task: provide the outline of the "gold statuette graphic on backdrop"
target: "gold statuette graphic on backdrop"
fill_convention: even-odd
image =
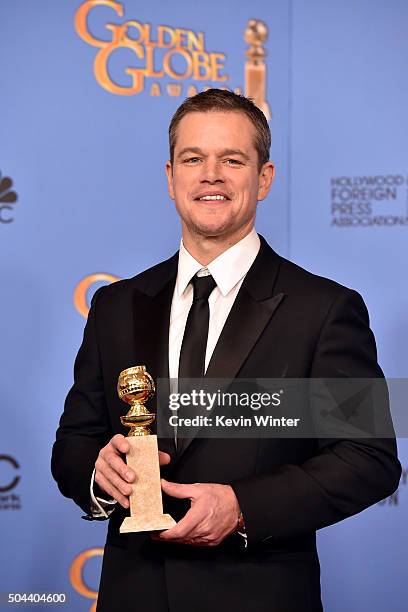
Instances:
[[[245,96],[250,97],[262,111],[268,121],[271,119],[271,112],[266,97],[266,65],[265,63],[266,51],[263,45],[266,41],[268,37],[268,27],[263,21],[254,19],[249,19],[245,33],[245,42],[250,45],[246,52],[247,59],[245,63]]]
[[[130,449],[126,459],[127,463],[134,471],[136,475],[136,481],[133,485],[133,491],[130,497],[130,517],[125,518],[120,528],[120,533],[163,530],[168,529],[177,523],[169,514],[163,514],[157,436],[150,433],[149,426],[155,419],[155,414],[148,411],[144,404],[155,392],[154,382],[144,365],[138,365],[122,371],[119,376],[117,388],[119,397],[131,406],[127,414],[121,417],[122,424],[129,428],[128,439]]]

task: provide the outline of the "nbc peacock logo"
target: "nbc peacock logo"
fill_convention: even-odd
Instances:
[[[11,223],[14,219],[13,214],[13,207],[17,200],[17,193],[12,189],[13,185],[13,181],[10,177],[2,175],[0,170],[0,223],[5,224]]]

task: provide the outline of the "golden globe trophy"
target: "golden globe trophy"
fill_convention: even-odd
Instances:
[[[127,463],[135,472],[136,478],[130,498],[130,517],[125,518],[120,528],[121,533],[162,530],[168,529],[177,523],[169,514],[163,514],[157,436],[151,434],[149,427],[155,418],[155,414],[148,411],[144,404],[155,392],[154,381],[143,364],[123,370],[119,376],[117,388],[120,399],[128,403],[131,407],[128,413],[121,417],[122,424],[129,428],[128,439],[130,449],[126,459]]]
[[[246,43],[250,45],[246,52],[247,59],[245,63],[245,96],[250,97],[254,102],[263,112],[267,120],[271,120],[271,112],[266,97],[266,67],[265,63],[266,51],[263,44],[268,38],[268,27],[262,20],[250,19],[247,25],[244,38]]]

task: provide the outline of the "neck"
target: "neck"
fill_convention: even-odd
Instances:
[[[197,234],[193,234],[184,228],[182,234],[184,246],[193,258],[205,267],[209,264],[224,252],[236,244],[252,231],[254,225],[252,225],[241,232],[230,236],[205,236]]]

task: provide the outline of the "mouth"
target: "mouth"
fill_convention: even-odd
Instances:
[[[210,201],[208,202],[217,201],[229,201],[230,199],[225,193],[221,192],[208,192],[200,194],[193,199],[196,201]]]

